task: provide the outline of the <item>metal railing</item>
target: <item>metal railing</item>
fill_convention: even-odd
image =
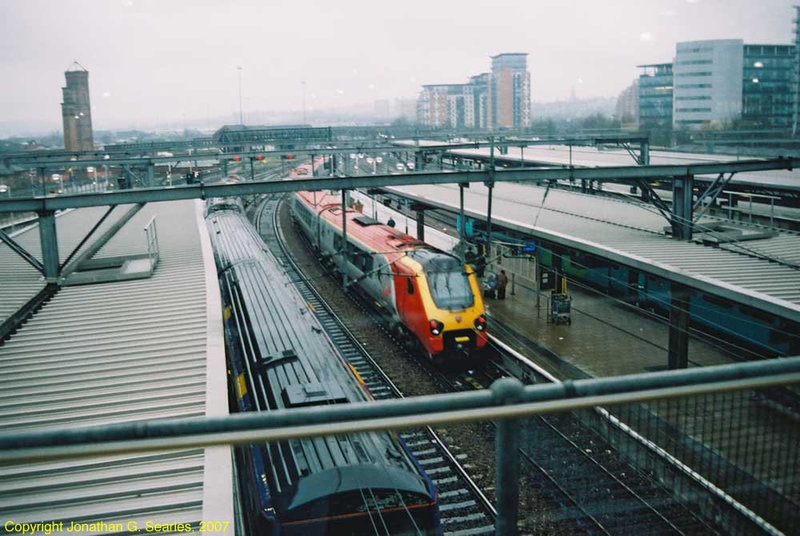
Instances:
[[[151,260],[151,269],[155,269],[159,259],[159,248],[156,223],[156,218],[154,215],[144,228],[146,239],[147,252],[148,256]]]
[[[55,459],[284,440],[369,431],[492,420],[499,421],[496,434],[496,491],[498,507],[497,534],[516,534],[519,450],[526,454],[536,449],[537,441],[527,441],[527,418],[570,411],[589,424],[635,466],[657,473],[654,477],[682,501],[695,501],[710,494],[716,502],[699,505],[720,522],[719,501],[747,521],[729,532],[747,533],[754,527],[772,534],[791,529],[800,509],[796,507],[800,498],[800,431],[790,403],[764,395],[766,389],[800,383],[800,356],[765,361],[525,386],[515,379],[503,378],[484,391],[390,400],[215,417],[150,421],[90,428],[0,433],[0,464],[29,463]],[[758,408],[764,408],[777,418],[768,420]],[[653,463],[654,458],[671,462],[666,465]],[[774,412],[769,406],[783,406],[783,411]],[[765,396],[763,405],[753,397]],[[679,480],[692,482],[685,487]],[[603,405],[614,409],[596,409]]]

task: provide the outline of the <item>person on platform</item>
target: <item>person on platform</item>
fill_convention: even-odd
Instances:
[[[505,270],[501,270],[497,278],[497,299],[501,300],[505,299],[505,295],[506,289],[508,282],[508,278],[506,274]]]

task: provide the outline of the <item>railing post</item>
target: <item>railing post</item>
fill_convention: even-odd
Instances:
[[[519,505],[519,453],[522,421],[518,419],[505,419],[497,422],[495,447],[496,459],[496,492],[497,514],[495,529],[496,536],[516,536]],[[524,388],[523,383],[514,378],[501,378],[492,384],[491,389],[496,399],[502,404],[512,404],[521,399]]]

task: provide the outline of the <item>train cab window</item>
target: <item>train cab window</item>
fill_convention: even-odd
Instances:
[[[406,278],[407,284],[407,291],[409,295],[413,295],[414,293],[414,287],[413,282],[411,278]]]
[[[453,311],[466,309],[472,306],[474,302],[474,298],[467,274],[459,260],[454,257],[433,251],[417,250],[410,255],[422,264],[426,279],[435,305],[439,308]]]

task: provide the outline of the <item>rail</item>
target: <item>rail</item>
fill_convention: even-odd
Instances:
[[[79,429],[63,429],[0,434],[0,464],[36,462],[46,460],[138,452],[249,443],[256,441],[280,441],[292,438],[325,436],[337,434],[489,420],[502,420],[496,435],[497,457],[498,534],[515,533],[513,520],[518,496],[516,478],[507,468],[517,467],[519,433],[514,423],[524,417],[596,407],[737,391],[800,383],[800,357],[701,368],[572,381],[556,384],[525,386],[517,380],[506,378],[496,381],[489,390],[384,401],[277,411],[267,413],[184,419],[161,420]]]
[[[154,215],[144,227],[145,237],[146,235],[147,254],[151,261],[152,268],[154,269],[158,262],[159,258],[159,248],[156,223],[156,218]]]

